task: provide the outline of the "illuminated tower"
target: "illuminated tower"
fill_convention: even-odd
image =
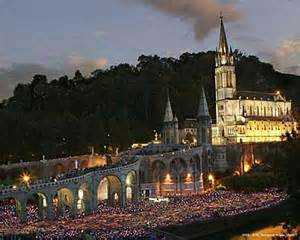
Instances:
[[[232,50],[228,45],[227,40],[225,29],[223,21],[223,17],[221,15],[220,20],[220,31],[219,44],[216,50],[216,56],[215,60],[216,64],[215,73],[215,79],[216,101],[216,109],[217,125],[223,121],[222,115],[225,110],[224,104],[226,99],[233,99],[236,91],[236,79],[234,58]]]
[[[198,125],[197,134],[197,139],[198,145],[211,145],[212,141],[212,121],[209,113],[208,108],[207,102],[203,86],[201,89],[199,105],[197,116]]]

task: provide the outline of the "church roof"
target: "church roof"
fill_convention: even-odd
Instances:
[[[235,98],[238,99],[245,99],[256,100],[273,101],[286,101],[286,100],[280,93],[280,92],[273,93],[269,93],[252,91],[237,91],[235,95]]]
[[[173,114],[170,101],[169,94],[168,92],[167,94],[167,102],[165,111],[164,122],[169,122],[173,121]]]
[[[202,116],[208,117],[206,116],[210,117],[209,113],[208,106],[205,94],[204,89],[205,88],[201,87],[200,98],[199,102],[199,106],[198,110],[197,117],[204,117]]]
[[[225,54],[229,52],[229,50],[227,40],[225,29],[223,21],[223,17],[221,14],[220,19],[220,30],[219,43],[218,52],[223,53],[221,54]]]

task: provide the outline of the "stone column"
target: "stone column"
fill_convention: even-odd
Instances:
[[[53,198],[55,194],[50,194],[46,196],[47,202],[47,218],[51,220],[53,220],[55,217],[54,211]]]
[[[44,211],[43,200],[42,196],[38,195],[38,211],[39,219],[42,220],[44,219]]]
[[[120,178],[121,183],[120,198],[120,203],[121,207],[125,207],[126,205],[126,179],[127,175],[122,175]]]
[[[22,223],[26,222],[27,214],[26,208],[27,200],[26,198],[19,198],[21,199],[16,199],[16,208],[17,214],[20,219]]]
[[[140,175],[139,171],[136,171],[136,176],[134,188],[134,193],[135,197],[134,200],[139,200],[140,196],[140,188],[141,190],[140,181]]]
[[[98,202],[98,184],[99,186],[100,182],[98,182],[95,176],[96,175],[93,175],[91,184],[90,185],[91,192],[89,204],[90,206],[90,212],[96,211],[97,210]]]
[[[122,208],[126,207],[126,186],[125,182],[121,182],[121,190],[120,203]]]
[[[78,199],[79,201],[78,193],[78,189],[74,189],[73,191],[72,189],[73,199],[71,210],[72,217],[76,217],[76,216],[78,212],[77,205]]]

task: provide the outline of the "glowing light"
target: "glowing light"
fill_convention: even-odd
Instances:
[[[82,204],[82,200],[80,198],[77,202],[77,209],[82,210],[83,206]]]
[[[78,192],[78,197],[79,199],[83,199],[84,193],[82,189],[79,189]]]
[[[251,166],[246,162],[244,165],[244,172],[249,172],[251,170]]]
[[[132,199],[132,194],[133,196],[132,189],[131,187],[127,187],[126,190],[126,198],[128,199]]]
[[[114,196],[114,200],[117,201],[118,201],[119,197],[117,193],[115,193]]]
[[[191,182],[192,181],[192,177],[191,173],[188,173],[186,177],[186,182]]]
[[[22,173],[20,177],[22,182],[27,185],[30,183],[31,177],[29,174],[24,172],[25,173]]]
[[[131,185],[131,179],[132,178],[128,177],[126,179],[126,185]]]
[[[259,165],[263,162],[262,161],[261,159],[255,159],[255,164]]]
[[[43,207],[47,207],[47,203],[46,198],[45,196],[42,196],[42,205]]]
[[[16,184],[15,186],[14,184],[12,188],[14,189],[12,190],[14,190],[18,189],[17,188]]]
[[[213,189],[215,184],[215,179],[213,175],[211,174],[208,175],[208,179],[211,183]]]
[[[166,173],[165,182],[169,183],[172,182],[171,175],[168,173],[167,175]]]
[[[214,176],[211,174],[208,175],[208,180],[210,181],[214,181]]]

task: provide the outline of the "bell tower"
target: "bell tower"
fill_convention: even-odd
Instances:
[[[215,70],[215,81],[216,99],[217,123],[220,123],[222,113],[224,106],[221,102],[227,99],[233,99],[236,91],[236,80],[235,67],[234,56],[231,47],[229,48],[222,15],[221,13],[220,20],[220,29],[219,44],[216,50],[216,54],[215,61],[216,65]]]

